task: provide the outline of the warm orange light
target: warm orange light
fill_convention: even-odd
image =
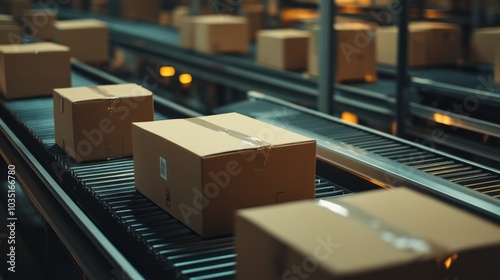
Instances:
[[[345,111],[341,113],[341,119],[347,122],[357,124],[359,123],[358,116],[352,113]]]
[[[182,84],[190,84],[192,80],[192,76],[189,74],[181,74],[179,77],[179,82]]]
[[[428,9],[424,11],[426,19],[427,18],[441,18],[446,17],[446,14],[438,10],[432,10]]]
[[[365,75],[365,82],[375,82],[377,80],[377,76],[375,75]]]
[[[449,269],[454,261],[458,258],[458,254],[455,253],[444,261],[444,265],[446,269]]]
[[[352,14],[357,13],[361,10],[356,6],[344,6],[343,8],[343,12]]]
[[[444,124],[449,125],[453,123],[451,117],[443,114],[438,113],[434,113],[434,119],[436,122]]]
[[[295,20],[304,19],[318,18],[319,16],[318,12],[312,10],[306,9],[284,9],[281,13],[281,19],[286,22]]]
[[[160,71],[160,75],[163,77],[171,77],[175,75],[175,69],[173,67],[169,66],[162,66],[159,71]]]

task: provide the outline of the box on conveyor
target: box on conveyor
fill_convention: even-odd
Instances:
[[[249,37],[248,22],[246,17],[221,15],[217,17],[205,17],[197,19],[194,24],[194,49],[197,51],[210,54],[219,53],[231,53],[248,54]]]
[[[21,27],[17,25],[13,24],[11,25],[0,25],[0,45],[11,44],[18,44],[22,43],[22,36]]]
[[[372,82],[376,80],[377,76],[375,56],[375,30],[367,24],[357,23],[349,23],[336,23],[335,26],[337,43],[336,44],[336,75],[335,79],[337,82],[354,81],[361,81]],[[309,42],[308,72],[312,76],[318,76],[319,72],[318,55],[319,38],[318,34],[319,28],[313,28]]]
[[[478,63],[491,64],[495,64],[495,47],[500,41],[500,27],[487,27],[485,28],[476,28],[472,36],[471,43],[471,62]]]
[[[157,22],[160,12],[160,0],[120,0],[121,10],[121,14],[123,18],[131,20],[142,20],[152,22]]]
[[[94,63],[104,62],[108,60],[109,40],[108,28],[106,23],[95,19],[79,19],[75,20],[56,21],[54,24],[54,42],[70,47],[72,56],[83,62]]]
[[[341,198],[291,203],[238,211],[236,219],[236,253],[237,279],[325,279],[347,280],[400,279],[416,280],[427,279],[437,280],[450,279],[500,279],[499,261],[500,257],[500,227],[435,199],[405,188],[393,190],[378,190]]]
[[[130,156],[132,155],[132,122],[150,121],[154,120],[153,97],[151,92],[136,84],[121,84],[90,87],[62,88],[54,89],[53,96],[54,107],[55,135],[57,145],[62,149],[76,162],[99,160]]]
[[[226,17],[228,16],[214,15],[201,15],[197,16],[186,16],[181,19],[182,23],[179,26],[180,42],[180,46],[187,49],[195,49],[195,27],[196,27],[195,23],[199,20],[205,18],[214,18],[218,19],[220,17]]]
[[[3,25],[15,25],[16,23],[14,17],[11,15],[4,14],[0,14],[0,26]]]
[[[307,68],[308,50],[310,36],[310,32],[306,31],[291,29],[275,29],[271,30],[262,30],[258,32],[257,39],[257,63],[279,69],[288,70],[303,70]]]
[[[25,10],[27,10],[31,8],[31,0],[2,0],[4,13],[12,15],[16,17],[22,16]]]
[[[176,28],[181,28],[185,18],[188,17],[189,17],[189,7],[185,6],[177,6],[172,10],[171,15],[171,25]]]
[[[23,15],[20,21],[23,31],[27,32],[31,37],[43,40],[53,40],[53,35],[54,23],[56,20],[56,13],[52,11],[45,10],[39,9],[41,10],[26,10]]]
[[[461,57],[462,33],[460,27],[456,25],[443,23],[419,22],[413,22],[408,25],[409,33],[409,37],[408,62],[410,67],[421,67],[451,65],[456,65],[459,61]],[[381,64],[391,65],[393,66],[397,65],[397,45],[398,29],[395,25],[390,27],[382,27],[377,30],[377,62]]]
[[[139,123],[133,123],[133,146],[136,188],[149,199],[197,233],[206,237],[227,234],[233,231],[234,214],[237,209],[304,199],[313,199],[315,195],[315,184],[316,144],[314,140],[236,113],[229,113],[204,117]]]
[[[70,56],[69,49],[65,46],[52,43],[34,43],[30,44],[18,44],[0,45],[0,83],[3,94],[6,99],[12,99],[42,96],[51,96],[53,88],[71,86],[71,79]]]
[[[242,15],[246,18],[248,22],[249,34],[249,41],[255,41],[258,30],[264,29],[264,19],[265,21],[264,13],[264,9],[263,5],[259,4],[244,4],[242,7]]]

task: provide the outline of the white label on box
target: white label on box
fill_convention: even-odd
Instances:
[[[167,164],[166,159],[165,159],[162,157],[160,157],[160,176],[165,180],[167,180]]]

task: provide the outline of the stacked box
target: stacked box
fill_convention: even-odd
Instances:
[[[133,124],[133,144],[135,183],[137,190],[163,209],[196,232],[205,237],[232,233],[234,214],[237,209],[303,199],[313,199],[315,194],[315,184],[316,142],[308,138],[236,113],[218,115],[196,118],[137,123]]]
[[[0,45],[9,44],[18,44],[22,43],[22,35],[20,26],[16,25],[0,25]]]
[[[423,22],[409,23],[409,42],[408,57],[409,67],[421,67],[451,65],[456,65],[459,61],[461,57],[461,53],[462,35],[460,27],[452,24]],[[397,65],[397,46],[398,28],[395,26],[379,28],[377,32],[377,62],[382,64],[391,65]]]
[[[92,19],[85,19],[81,20],[77,20],[57,21],[54,25],[54,41],[60,44],[70,47],[72,56],[83,62],[95,63],[107,61],[108,57],[109,39],[107,24],[101,21]]]
[[[55,131],[56,143],[76,162],[99,160],[128,156],[132,156],[132,122],[152,121],[154,118],[153,97],[151,92],[136,84],[122,84],[91,87],[63,88],[53,89]]]
[[[348,280],[397,279],[419,280],[424,279],[440,280],[447,279],[500,279],[498,267],[500,256],[500,226],[407,188],[399,188],[391,191],[379,190],[333,199],[298,202],[238,211],[236,219],[236,256],[237,279],[285,279]]]
[[[56,13],[51,11],[43,10],[26,10],[21,20],[22,22],[23,30],[27,30],[32,37],[43,40],[53,40],[53,35],[54,23],[56,20]]]
[[[257,62],[263,65],[285,70],[302,70],[307,68],[308,50],[310,32],[291,29],[277,29],[273,30],[262,30],[258,32],[257,41]]]
[[[495,58],[495,47],[498,42],[500,42],[500,27],[489,27],[485,28],[479,28],[475,29],[474,33],[471,40],[471,62],[478,63],[490,64],[494,64]]]
[[[249,39],[248,32],[248,22],[244,17],[230,16],[221,16],[217,17],[206,17],[195,20],[194,37],[195,38],[194,47],[196,51],[212,54],[217,53],[232,53],[247,54],[248,52]]]
[[[336,53],[336,77],[332,77],[338,82],[355,81],[364,81],[371,82],[376,81],[377,77],[375,54],[375,41],[374,29],[368,25],[359,23],[335,23],[337,42],[335,51]],[[319,38],[318,33],[318,28],[314,28],[311,33],[311,38],[309,41],[308,71],[311,76],[318,76],[318,43]]]
[[[54,88],[71,86],[71,80],[70,57],[69,49],[65,46],[58,45],[53,43],[34,43],[30,44],[22,44],[0,45],[0,83],[3,94],[6,99],[12,99],[51,95]]]

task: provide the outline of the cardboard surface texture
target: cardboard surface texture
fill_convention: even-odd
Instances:
[[[98,160],[128,156],[132,156],[132,135],[131,130],[132,122],[152,121],[154,117],[153,97],[150,91],[135,84],[121,84],[93,87],[59,88],[54,90],[54,113],[56,142],[75,162]]]
[[[160,4],[159,0],[120,0],[121,9],[121,13],[122,17],[127,19],[134,20],[141,20],[153,22],[157,22],[159,17],[160,9]]]
[[[70,56],[68,47],[52,43],[34,43],[30,44],[18,44],[0,45],[0,83],[3,94],[6,99],[12,99],[42,96],[51,96],[53,88],[62,87],[71,87],[71,81]]]
[[[195,39],[194,45],[196,50],[200,52],[212,54],[217,53],[232,53],[247,54],[248,52],[249,39],[248,32],[248,24],[246,18],[234,16],[221,16],[215,17],[201,18],[196,20],[194,33]]]
[[[500,27],[489,27],[485,28],[477,28],[472,36],[471,43],[471,62],[478,63],[490,64],[494,64],[495,58],[495,47],[500,41]]]
[[[136,186],[137,190],[163,209],[196,232],[205,237],[228,234],[233,231],[234,212],[238,209],[303,199],[313,199],[315,194],[315,178],[316,144],[314,140],[235,113],[230,113],[198,118],[139,123],[134,123],[133,128],[134,162]]]
[[[277,29],[273,30],[263,30],[258,32],[257,39],[257,62],[260,64],[284,70],[303,70],[307,68],[308,51],[310,32],[291,29]]]
[[[364,81],[371,82],[376,81],[377,77],[375,54],[375,42],[376,40],[374,30],[368,25],[360,23],[336,23],[335,27],[337,35],[336,62],[337,60],[336,70],[337,74],[335,78],[336,82],[351,81]],[[318,62],[318,29],[314,28],[311,32],[311,36],[309,43],[308,72],[313,76],[318,76],[319,67]]]
[[[201,19],[213,18],[217,19],[221,17],[220,15],[201,15],[199,16],[190,16],[182,17],[182,23],[179,27],[180,37],[180,43],[181,47],[188,49],[195,49],[195,30],[196,22]]]
[[[409,42],[408,59],[410,67],[421,67],[451,65],[456,65],[461,57],[461,48],[462,36],[460,27],[452,24],[423,22],[414,22],[409,24]],[[377,62],[383,64],[396,66],[397,62],[397,39],[398,31],[396,26],[382,27],[377,30]]]
[[[13,25],[0,25],[0,45],[13,44],[18,44],[22,43],[22,37],[21,28],[17,25],[11,24]]]
[[[72,56],[83,62],[88,62],[92,63],[103,62],[108,59],[109,39],[107,24],[101,21],[92,19],[84,19],[80,20],[76,20],[56,21],[54,25],[54,41],[60,44],[65,45],[70,47]]]
[[[25,11],[21,20],[22,22],[23,30],[29,30],[29,34],[34,38],[45,40],[53,40],[53,26],[56,19],[56,13],[50,11],[42,10],[28,10]]]
[[[500,228],[473,215],[434,199],[406,188],[399,188],[391,191],[378,190],[335,199],[290,203],[268,207],[263,207],[238,211],[236,219],[236,229],[237,279],[243,280],[250,279],[333,279],[340,280],[405,279],[417,280],[426,279],[438,280],[449,279],[500,279],[498,267],[500,260]]]
[[[14,17],[11,15],[4,14],[0,14],[0,26],[3,25],[16,25]]]

